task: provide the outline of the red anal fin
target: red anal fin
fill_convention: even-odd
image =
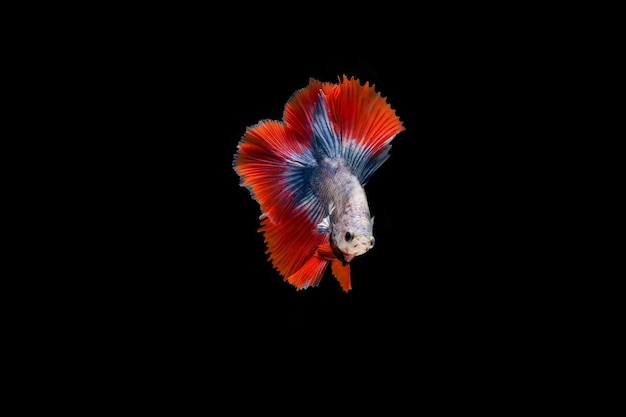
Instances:
[[[329,262],[329,261],[318,257],[314,255],[310,257],[298,271],[286,278],[286,281],[293,285],[299,290],[305,289],[309,287],[313,287],[318,285]]]

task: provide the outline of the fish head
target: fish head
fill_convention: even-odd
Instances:
[[[330,245],[336,257],[344,264],[349,263],[356,257],[364,254],[374,247],[375,239],[372,232],[373,218],[366,221],[354,222],[339,222],[333,225],[330,236]]]

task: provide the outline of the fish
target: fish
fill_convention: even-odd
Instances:
[[[260,208],[258,232],[263,235],[268,260],[287,283],[300,290],[318,286],[328,267],[344,292],[352,290],[350,263],[373,248],[375,243],[373,231],[374,217],[371,213],[365,187],[372,175],[390,157],[391,141],[406,128],[394,109],[369,81],[362,82],[357,78],[343,74],[334,82],[323,81],[310,77],[306,86],[294,92],[284,105],[283,120],[263,119],[247,127],[239,140],[231,165],[239,178],[239,185],[247,189]]]

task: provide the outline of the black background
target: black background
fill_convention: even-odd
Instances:
[[[524,59],[525,50],[517,37],[500,38],[478,31],[467,37],[460,33],[417,31],[418,37],[396,34],[393,27],[366,37],[342,35],[330,40],[298,38],[294,48],[285,44],[285,35],[236,38],[207,31],[206,26],[177,27],[175,32],[132,39],[98,80],[101,94],[114,99],[104,124],[103,155],[113,154],[102,181],[115,199],[104,202],[108,214],[102,218],[102,232],[116,240],[101,253],[104,276],[94,297],[106,300],[101,319],[134,340],[145,339],[196,359],[205,351],[218,358],[235,352],[249,364],[264,363],[268,350],[286,360],[312,359],[323,352],[341,362],[354,360],[357,354],[375,355],[381,369],[424,364],[425,357],[452,360],[460,355],[512,355],[513,349],[532,350],[537,338],[549,335],[560,316],[547,315],[557,286],[544,280],[553,232],[544,228],[541,241],[535,239],[538,218],[552,215],[541,200],[545,192],[532,186],[540,169],[544,132],[538,127],[551,101],[549,91],[538,104],[536,94],[554,74],[540,71],[541,61]],[[296,90],[305,87],[311,77],[334,83],[344,74],[374,85],[393,107],[406,128],[393,141],[390,157],[365,186],[375,223],[376,248],[352,263],[352,290],[345,294],[328,270],[319,286],[297,292],[269,264],[262,235],[258,233],[260,210],[232,168],[234,154],[245,129],[263,119],[281,120],[285,103]]]
[[[516,308],[528,284],[528,267],[515,237],[529,218],[518,214],[527,203],[515,198],[523,175],[532,175],[532,166],[520,171],[511,168],[519,163],[525,128],[512,96],[525,87],[518,76],[507,73],[507,62],[493,57],[494,51],[468,51],[452,42],[446,50],[418,46],[397,52],[373,45],[343,53],[342,49],[285,55],[279,45],[230,49],[221,55],[184,47],[172,50],[155,73],[138,74],[139,94],[150,111],[141,110],[148,132],[137,149],[141,182],[131,194],[133,199],[146,193],[150,209],[137,217],[157,256],[150,252],[146,267],[155,274],[146,289],[163,298],[167,313],[191,308],[190,317],[173,316],[203,326],[216,322],[251,331],[272,327],[294,332],[300,329],[361,329],[371,332],[402,328],[402,332],[437,331],[448,327],[462,332],[507,327],[506,320],[516,320],[525,313]],[[376,249],[352,263],[353,290],[345,295],[328,270],[319,287],[298,291],[283,280],[268,262],[259,228],[259,209],[231,167],[237,144],[247,127],[265,118],[281,120],[285,103],[296,90],[306,86],[310,77],[335,82],[343,74],[374,84],[399,115],[406,129],[394,139],[390,159],[375,173],[365,188],[375,220]],[[207,311],[215,311],[216,317],[206,317]]]
[[[47,50],[27,72],[39,94],[23,95],[48,115],[31,123],[45,129],[40,142],[23,141],[42,153],[50,148],[51,175],[40,178],[51,189],[34,208],[45,232],[23,236],[49,253],[42,260],[35,254],[20,267],[42,266],[43,272],[22,280],[26,301],[8,317],[32,316],[32,325],[19,325],[34,362],[56,367],[45,388],[57,386],[59,378],[74,377],[75,397],[97,396],[92,405],[116,406],[116,398],[133,399],[139,407],[171,403],[177,411],[187,403],[210,409],[222,402],[229,407],[303,410],[336,398],[374,411],[416,410],[425,401],[434,407],[534,407],[534,399],[549,398],[568,376],[576,385],[579,359],[587,354],[580,327],[596,328],[588,298],[571,291],[586,288],[594,273],[575,281],[581,261],[568,250],[577,244],[579,199],[563,198],[585,181],[582,175],[572,177],[572,165],[587,167],[589,162],[568,153],[580,121],[571,116],[581,103],[576,71],[584,59],[578,52],[586,33],[571,41],[572,32],[553,26],[567,19],[564,10],[499,10],[443,5],[440,11],[380,5],[317,6],[295,11],[241,4],[235,13],[204,5],[197,10],[174,10],[168,4],[80,15],[78,27],[69,25],[63,38],[36,36],[37,44]],[[345,294],[328,270],[318,287],[297,291],[270,266],[259,229],[259,208],[232,169],[232,160],[245,129],[264,118],[281,120],[285,102],[312,77],[334,83],[344,74],[374,84],[407,127],[393,141],[390,157],[365,186],[375,223],[376,248],[352,263],[352,291]]]

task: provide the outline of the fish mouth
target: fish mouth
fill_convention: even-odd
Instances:
[[[344,266],[352,260],[354,259],[354,255],[350,255],[343,253],[335,243],[331,241],[330,243],[330,247],[335,255],[341,262]]]
[[[344,267],[347,263],[349,263],[357,256],[353,254],[347,254],[343,253],[335,243],[331,241],[330,244],[332,250],[337,259],[341,261]]]
[[[345,263],[349,263],[357,256],[353,254],[345,254],[344,252],[342,262],[343,260],[345,266]]]

